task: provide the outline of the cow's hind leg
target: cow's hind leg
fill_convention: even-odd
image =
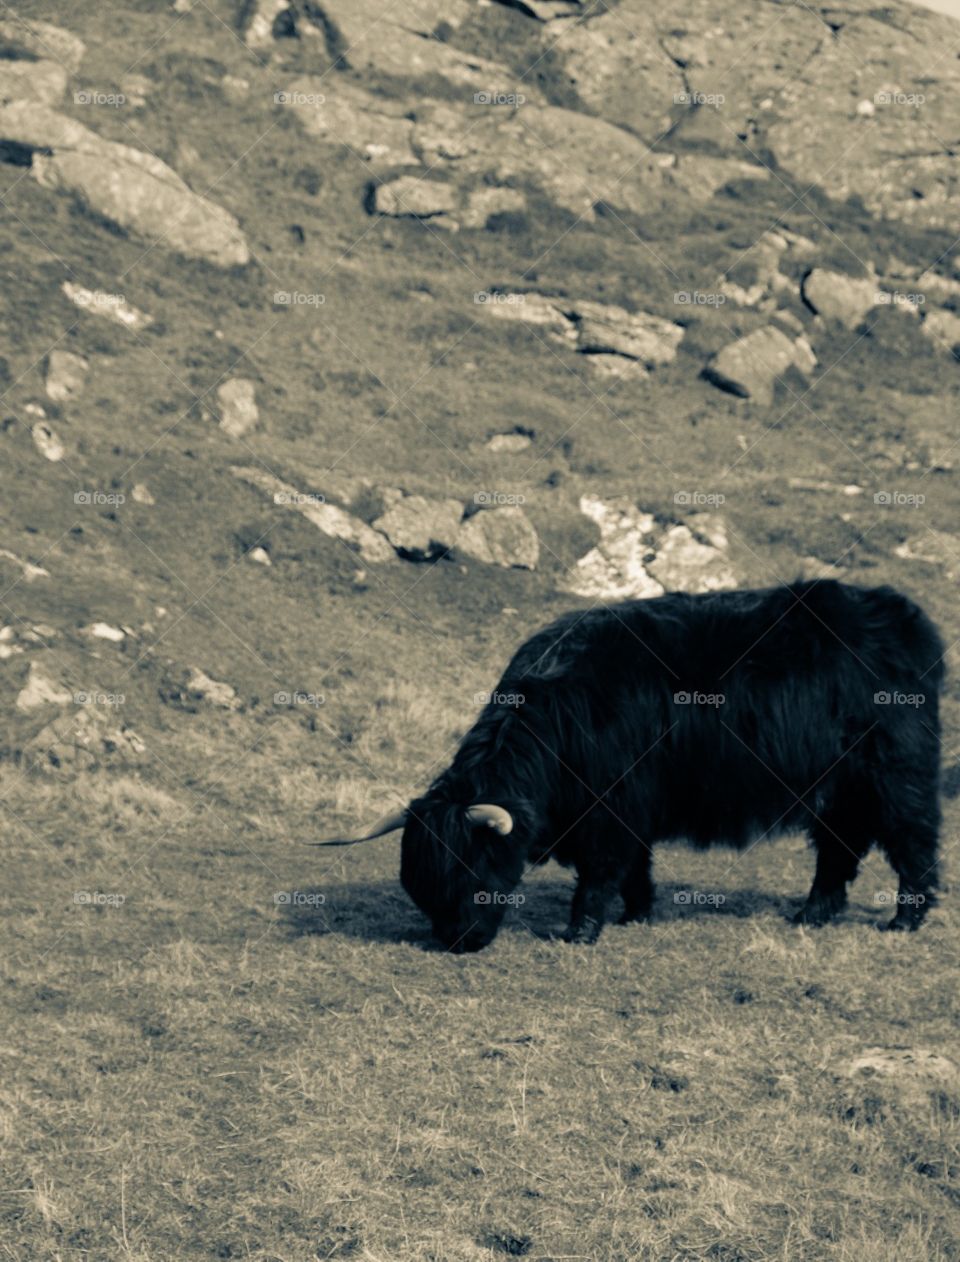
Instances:
[[[938,879],[938,849],[939,809],[934,788],[924,806],[907,818],[902,812],[898,819],[891,819],[880,831],[877,840],[886,853],[898,876],[899,885],[896,897],[896,910],[893,919],[880,927],[895,931],[913,931],[919,928],[931,905],[935,904]]]
[[[832,811],[821,819],[816,819],[810,829],[810,835],[816,849],[816,869],[813,883],[805,903],[793,919],[795,923],[813,927],[824,925],[845,908],[847,903],[847,887],[856,877],[860,862],[869,849],[872,840],[867,822],[853,805],[845,809]]]
[[[654,897],[654,886],[651,875],[651,853],[649,847],[641,846],[636,852],[621,882],[620,890],[624,905],[624,909],[619,923],[624,924],[649,919]]]

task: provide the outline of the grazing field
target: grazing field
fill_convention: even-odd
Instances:
[[[497,1262],[960,1262],[959,585],[960,258],[956,239],[960,26],[911,6],[724,0],[101,0],[96,5],[0,4],[0,954],[0,1262]],[[399,885],[397,835],[349,850],[310,850],[305,842],[355,831],[410,800],[446,763],[518,644],[559,613],[630,595],[767,586],[801,577],[896,585],[930,612],[945,639],[943,895],[919,934],[882,934],[896,885],[883,857],[868,857],[843,917],[818,932],[788,923],[810,887],[813,855],[797,835],[736,852],[658,848],[653,922],[607,929],[593,949],[563,945],[572,875],[552,864],[529,875],[497,941],[476,956],[447,955]]]

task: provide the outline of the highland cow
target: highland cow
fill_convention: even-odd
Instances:
[[[650,858],[655,842],[677,838],[703,848],[717,841],[740,849],[788,830],[806,830],[816,852],[815,880],[795,922],[821,926],[843,909],[859,863],[874,842],[884,852],[899,878],[896,912],[887,929],[916,930],[932,901],[937,884],[939,743],[938,701],[943,679],[943,646],[934,625],[914,603],[890,587],[862,589],[832,581],[802,582],[767,590],[668,595],[567,614],[523,643],[448,768],[401,813],[381,822],[360,841],[402,827],[401,878],[405,890],[431,921],[435,935],[453,952],[478,950],[492,941],[526,867],[552,858],[575,869],[578,878],[566,938],[574,942],[595,942],[617,893],[623,898],[622,923],[647,919],[655,897]]]

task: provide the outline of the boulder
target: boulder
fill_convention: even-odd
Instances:
[[[28,53],[39,59],[49,58],[71,74],[75,74],[79,69],[85,52],[85,45],[81,39],[66,29],[34,18],[26,19],[13,15],[6,9],[7,16],[0,23],[0,42],[10,50]]]
[[[222,681],[215,680],[196,666],[175,678],[166,678],[159,689],[161,700],[195,714],[203,705],[237,712],[241,707],[241,702],[232,686]]]
[[[302,77],[293,81],[281,96],[281,103],[291,109],[306,132],[324,143],[344,146],[373,165],[413,165],[418,162],[411,146],[413,123],[407,115],[410,108],[404,103],[371,94],[342,76]]]
[[[58,104],[62,99],[67,86],[68,76],[65,68],[56,62],[47,60],[35,61],[0,60],[0,104],[23,101],[52,106]]]
[[[649,573],[667,591],[699,593],[736,587],[737,579],[723,551],[715,546],[697,540],[687,525],[679,524],[669,528],[656,545],[656,557],[647,567]]]
[[[611,600],[646,598],[663,594],[663,585],[648,572],[647,562],[654,557],[651,541],[657,522],[652,514],[642,512],[630,500],[622,499],[605,502],[594,496],[583,496],[580,501],[580,510],[596,524],[600,531],[600,543],[580,559],[559,585],[560,590],[592,599]]]
[[[147,746],[133,729],[118,719],[112,708],[100,706],[85,706],[74,714],[57,716],[24,745],[22,753],[29,760],[32,770],[49,773],[89,771],[104,766],[134,766],[142,762]]]
[[[50,677],[43,668],[35,661],[30,664],[26,681],[17,696],[15,704],[17,709],[23,712],[29,712],[50,705],[63,706],[73,703],[73,693],[63,685]]]
[[[456,542],[456,554],[488,564],[508,568],[535,569],[539,558],[539,538],[520,506],[504,505],[479,511],[462,523]]]
[[[45,388],[48,397],[55,402],[66,402],[76,398],[82,391],[90,364],[85,357],[71,352],[54,350],[48,354]]]
[[[810,371],[815,364],[812,350],[804,338],[793,340],[779,328],[769,325],[760,328],[722,349],[704,370],[704,376],[719,387],[739,396],[751,398],[762,404],[768,405],[772,402],[775,382],[791,367],[805,373]]]
[[[585,301],[578,301],[569,305],[566,313],[576,324],[577,348],[585,353],[612,354],[639,361],[648,368],[672,362],[685,333],[684,328],[671,321],[643,312],[632,314],[620,307]]]
[[[455,545],[464,508],[459,500],[429,500],[417,495],[402,495],[383,514],[372,523],[373,528],[383,533],[401,556],[414,560],[432,560],[444,555]]]
[[[498,319],[520,322],[540,326],[575,341],[576,333],[574,322],[560,309],[566,300],[546,297],[537,293],[491,292],[480,292],[474,298],[484,308],[486,313]]]
[[[456,189],[444,183],[406,174],[377,187],[374,196],[374,208],[378,213],[398,217],[409,216],[419,218],[428,218],[447,215],[456,209],[458,201]]]
[[[237,220],[225,210],[192,191],[171,168],[154,155],[122,144],[106,141],[87,128],[45,106],[18,102],[0,107],[0,140],[12,141],[33,151],[31,173],[41,185],[75,194],[109,220],[152,241],[168,246],[189,257],[204,258],[223,267],[248,262],[249,250]]]
[[[220,412],[219,428],[231,437],[236,438],[242,437],[255,428],[260,417],[255,398],[255,383],[251,380],[243,378],[232,378],[220,384],[216,391]]]
[[[804,300],[813,311],[827,319],[839,322],[849,329],[855,329],[880,300],[881,287],[875,279],[854,277],[847,274],[816,268],[805,277],[802,286],[802,295]]]
[[[369,562],[382,562],[395,560],[394,550],[387,539],[358,518],[335,505],[326,503],[320,496],[302,493],[292,486],[258,468],[250,467],[232,467],[232,475],[269,494],[275,504],[286,506],[299,513],[328,536],[339,539],[358,551],[363,559]]]
[[[947,353],[951,353],[960,359],[960,316],[950,311],[939,309],[930,309],[925,312],[920,328],[925,337],[939,349]]]

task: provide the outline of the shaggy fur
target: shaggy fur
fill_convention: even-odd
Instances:
[[[401,879],[407,892],[432,921],[434,932],[451,950],[477,950],[492,940],[526,865],[554,858],[579,874],[567,937],[577,941],[595,941],[615,894],[624,899],[623,921],[647,918],[653,901],[651,849],[658,840],[680,838],[702,848],[716,841],[740,848],[786,830],[806,829],[817,851],[815,882],[796,921],[820,925],[841,910],[860,861],[874,842],[881,847],[898,875],[901,895],[891,929],[916,929],[932,900],[937,881],[939,741],[938,699],[943,679],[943,647],[934,625],[914,603],[891,588],[859,589],[832,581],[814,581],[765,590],[666,596],[566,615],[521,646],[450,766],[409,809],[402,841]],[[512,813],[515,828],[507,837],[466,820],[464,808],[479,801],[501,805]]]

